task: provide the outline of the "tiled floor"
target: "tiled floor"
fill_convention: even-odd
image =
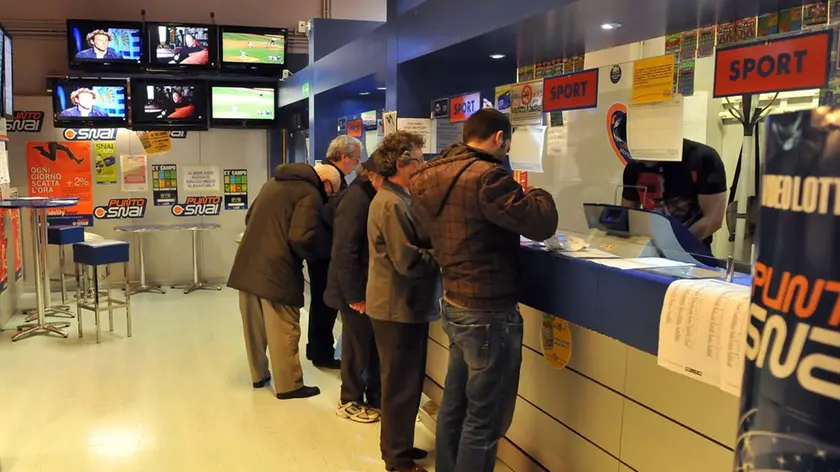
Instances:
[[[270,389],[251,389],[235,292],[200,292],[185,296],[176,290],[164,295],[144,294],[133,297],[134,338],[126,339],[124,315],[118,312],[115,333],[105,333],[102,344],[96,346],[91,315],[87,315],[86,337],[78,340],[74,322],[68,340],[41,337],[10,343],[18,317],[13,319],[0,334],[0,472],[164,472],[215,471],[346,472],[383,471],[378,448],[379,427],[339,419],[334,413],[340,382],[336,372],[320,371],[304,362],[305,382],[321,387],[323,394],[310,400],[276,401]],[[432,449],[434,441],[432,434],[418,422],[417,446]],[[433,459],[420,463],[433,471]]]

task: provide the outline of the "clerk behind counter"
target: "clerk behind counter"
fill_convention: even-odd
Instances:
[[[666,214],[679,221],[711,251],[712,236],[722,225],[727,203],[726,196],[726,175],[724,165],[717,151],[706,145],[683,138],[683,150],[682,161],[674,162],[641,161],[631,160],[626,166],[623,173],[623,184],[622,205],[627,207],[642,208]]]

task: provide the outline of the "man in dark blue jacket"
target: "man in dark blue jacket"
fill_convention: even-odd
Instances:
[[[366,308],[365,299],[369,254],[367,234],[368,211],[373,197],[381,186],[383,179],[376,171],[375,157],[377,150],[362,166],[358,176],[346,190],[338,196],[333,221],[333,239],[331,257],[324,300],[330,307],[340,310],[342,317],[341,395],[337,415],[361,423],[373,423],[379,420],[380,396],[380,379],[379,360],[370,319],[365,315]]]

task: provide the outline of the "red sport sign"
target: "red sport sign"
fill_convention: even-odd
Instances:
[[[479,93],[472,93],[450,98],[450,105],[449,109],[450,113],[450,122],[453,123],[466,121],[469,117],[480,109],[481,109],[481,101]]]
[[[715,98],[738,95],[823,88],[828,83],[829,75],[829,65],[833,39],[832,30],[825,30],[746,46],[723,48],[718,48],[716,56],[714,94]]]
[[[547,112],[567,110],[576,110],[597,107],[598,97],[599,69],[593,69],[544,79],[543,96],[543,112]]]

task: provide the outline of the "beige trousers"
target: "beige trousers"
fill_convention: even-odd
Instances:
[[[276,393],[287,393],[303,387],[303,375],[299,357],[300,325],[300,313],[298,308],[280,304],[240,291],[239,296],[240,309],[243,321],[246,348],[253,382],[259,382],[269,376],[269,359],[266,355],[267,348],[270,357],[271,371]]]

